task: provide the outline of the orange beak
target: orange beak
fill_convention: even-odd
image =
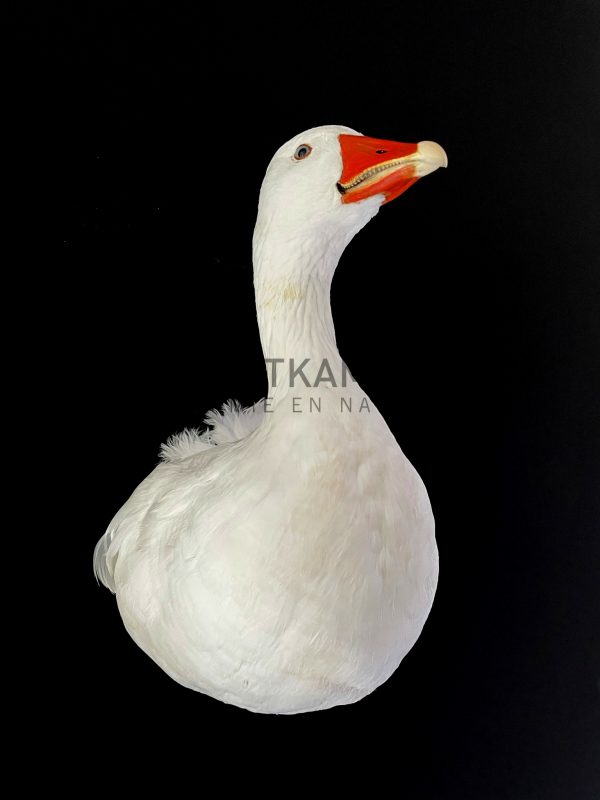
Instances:
[[[408,144],[349,134],[340,134],[339,139],[343,164],[342,173],[337,185],[344,203],[355,202],[377,194],[384,195],[386,203],[400,195],[419,179],[441,167],[447,167],[447,157],[443,149],[434,142],[421,142],[417,144]]]

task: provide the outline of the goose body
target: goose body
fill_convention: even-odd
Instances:
[[[347,370],[337,350],[329,302],[331,280],[340,255],[352,236],[390,199],[446,161],[442,149],[432,143],[406,145],[370,139],[341,126],[326,126],[301,133],[277,151],[262,186],[254,241],[254,268],[257,314],[269,380],[268,400],[248,410],[232,404],[209,414],[207,432],[185,431],[163,445],[161,462],[120,509],[96,547],[93,564],[100,580],[114,592],[126,628],[138,645],[180,684],[249,710],[267,713],[299,713],[354,702],[371,692],[391,675],[418,637],[432,605],[439,570],[433,517],[426,489],[375,406]]]

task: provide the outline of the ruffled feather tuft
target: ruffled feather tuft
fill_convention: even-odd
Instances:
[[[221,411],[214,409],[206,414],[204,421],[208,428],[202,432],[197,429],[185,429],[179,433],[170,436],[166,443],[162,444],[160,451],[161,461],[169,463],[178,462],[218,445],[239,441],[252,433],[260,424],[264,417],[264,404],[260,401],[252,406],[244,408],[237,400],[230,400],[223,404]]]

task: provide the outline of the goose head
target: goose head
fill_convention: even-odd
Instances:
[[[420,178],[448,164],[444,150],[433,142],[408,144],[366,137],[344,126],[323,126],[304,131],[278,149],[268,167],[260,192],[258,215],[253,238],[254,283],[259,327],[264,355],[269,358],[327,355],[336,359],[335,335],[329,297],[331,282],[341,254],[351,239],[378,211],[382,205],[400,195]]]
[[[448,164],[446,154],[438,144],[428,141],[410,144],[367,137],[347,127],[329,125],[310,129],[295,136],[277,150],[269,165],[261,188],[256,236],[260,238],[268,232],[270,236],[293,242],[314,242],[322,247],[337,242],[343,247],[377,212],[382,205],[397,197],[422,177]]]

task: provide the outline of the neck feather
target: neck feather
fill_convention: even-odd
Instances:
[[[330,291],[333,274],[346,243],[324,238],[290,238],[257,231],[254,240],[254,279],[257,314],[263,353],[267,363],[270,397],[279,396],[289,388],[289,372],[307,359],[303,372],[312,383],[325,358],[333,371],[341,369],[341,358],[337,349],[330,302]]]
[[[330,303],[330,292],[333,276],[341,255],[352,238],[378,211],[382,199],[379,195],[347,206],[338,205],[326,213],[313,210],[313,220],[310,226],[297,223],[303,209],[290,209],[265,195],[263,186],[253,241],[254,286],[259,328],[263,352],[266,360],[269,383],[269,397],[277,399],[290,390],[290,374],[301,362],[306,362],[303,372],[313,385],[324,366],[338,378],[346,372],[337,349]],[[278,382],[274,385],[273,359],[277,359]]]

